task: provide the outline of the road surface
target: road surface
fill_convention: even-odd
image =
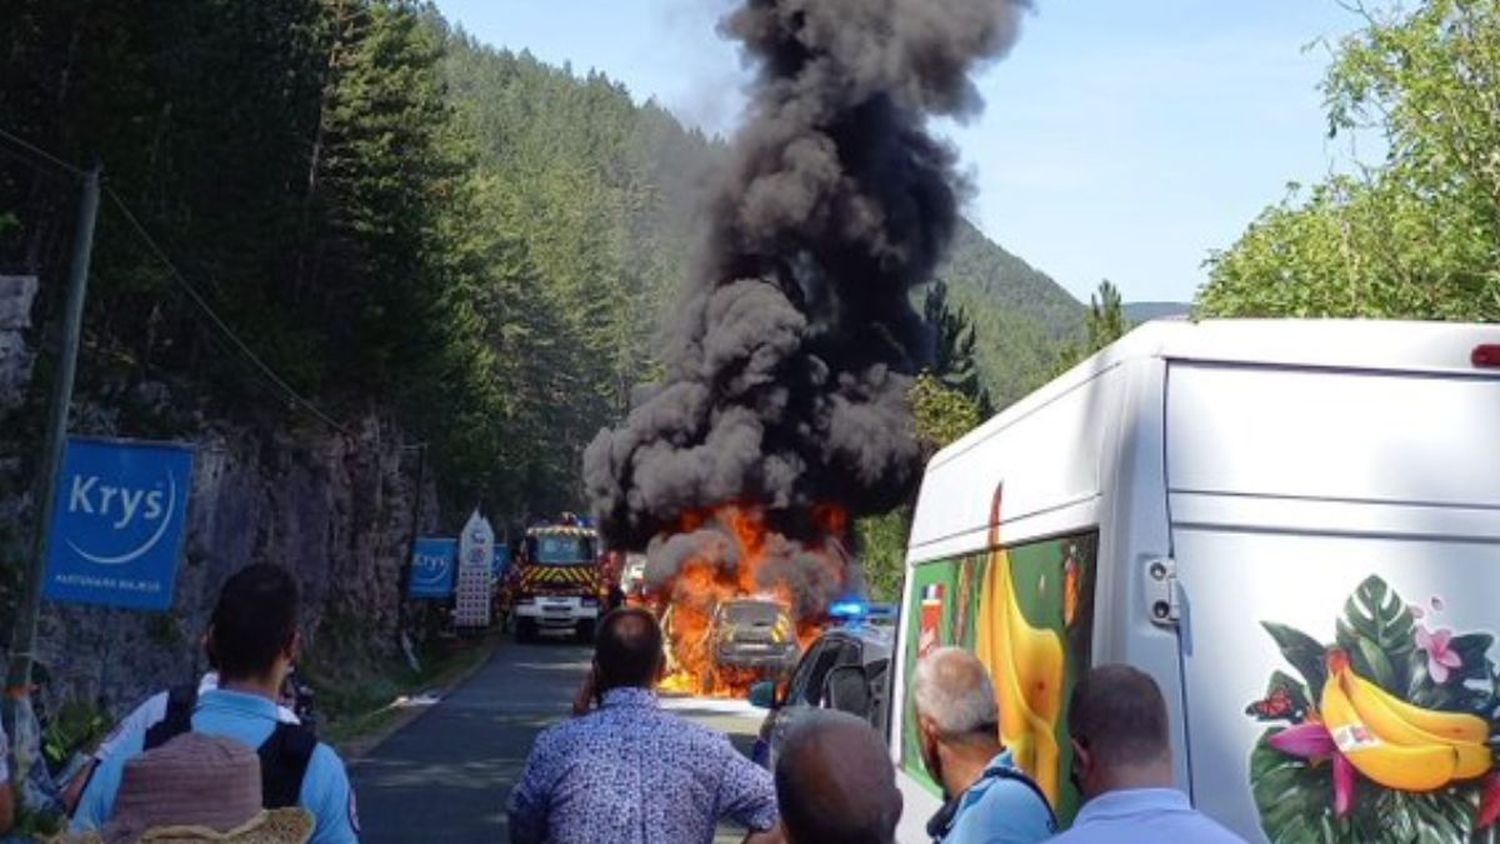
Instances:
[[[503,806],[510,790],[518,778],[534,738],[540,730],[564,717],[587,669],[591,651],[581,646],[548,642],[522,646],[506,640],[476,675],[415,721],[404,727],[351,767],[365,844],[439,840],[446,844],[502,844],[509,840]],[[698,721],[730,734],[741,749],[747,753],[759,717],[742,703],[721,702],[669,701],[667,705]],[[720,841],[739,841],[744,835],[725,832]]]

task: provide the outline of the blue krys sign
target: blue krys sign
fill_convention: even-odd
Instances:
[[[50,530],[44,594],[53,601],[111,606],[143,610],[166,610],[172,603],[175,579],[185,537],[193,467],[193,449],[185,445],[72,438],[67,443]]]
[[[454,594],[459,540],[451,538],[419,538],[416,542],[413,556],[409,594],[412,598],[447,598]]]

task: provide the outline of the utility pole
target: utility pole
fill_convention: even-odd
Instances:
[[[34,526],[32,556],[24,573],[11,640],[4,698],[0,705],[4,727],[11,741],[11,782],[24,782],[29,765],[34,761],[22,746],[27,736],[19,734],[18,723],[31,727],[33,717],[30,696],[36,634],[44,574],[49,551],[49,530],[54,516],[57,482],[62,466],[67,434],[67,427],[76,369],[94,232],[100,198],[101,165],[97,163],[84,175],[82,197],[79,205],[61,345],[51,400],[42,458],[38,468],[35,505],[38,516]]]

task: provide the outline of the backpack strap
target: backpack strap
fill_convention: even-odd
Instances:
[[[1020,783],[1028,787],[1046,809],[1049,816],[1050,828],[1054,830],[1058,828],[1057,818],[1048,798],[1035,781],[1020,769],[1003,765],[995,765],[985,771],[982,779],[993,780],[1007,780]]]
[[[273,809],[292,807],[299,805],[302,784],[318,742],[314,734],[300,725],[279,722],[269,737],[258,749],[261,765],[264,809]]]
[[[145,734],[144,749],[151,750],[164,744],[179,735],[191,731],[191,719],[198,701],[198,687],[191,683],[170,688],[168,696],[165,718],[148,728]]]

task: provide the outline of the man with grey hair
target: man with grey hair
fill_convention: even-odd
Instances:
[[[952,844],[1037,844],[1056,833],[1056,819],[1040,788],[1018,767],[999,739],[999,713],[992,682],[983,664],[971,654],[957,647],[943,647],[931,653],[918,664],[914,689],[918,734],[927,771],[940,783],[947,804],[929,821],[927,831],[935,843]]]

